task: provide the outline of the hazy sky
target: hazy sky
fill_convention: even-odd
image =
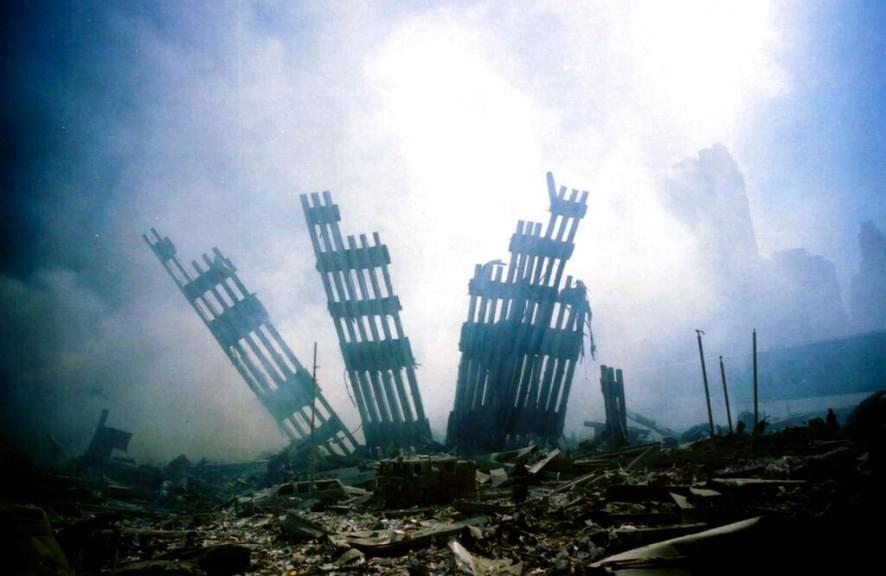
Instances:
[[[591,192],[569,271],[589,286],[600,362],[630,367],[644,348],[675,337],[692,353],[693,335],[671,334],[668,324],[696,297],[691,280],[690,240],[663,208],[659,191],[673,165],[718,142],[728,147],[744,176],[761,254],[801,246],[834,262],[845,292],[859,259],[856,237],[862,219],[884,226],[884,4],[880,2],[495,2],[417,3],[170,2],[8,2],[3,4],[2,193],[0,200],[0,332],[4,347],[2,411],[10,434],[51,432],[74,452],[81,450],[102,406],[111,408],[110,423],[136,432],[130,449],[140,458],[196,457],[247,458],[283,443],[259,405],[139,237],[151,225],[172,238],[186,262],[215,245],[226,251],[303,363],[316,339],[320,347],[320,384],[334,406],[352,427],[359,422],[343,388],[342,364],[304,224],[297,194],[329,189],[342,208],[345,233],[379,232],[391,251],[394,282],[404,306],[403,320],[420,366],[418,376],[432,427],[441,434],[454,397],[458,331],[467,309],[467,282],[474,264],[505,256],[516,219],[546,219],[545,171],[552,170],[559,183]],[[586,361],[577,371],[569,420],[572,426],[599,408],[596,364]]]

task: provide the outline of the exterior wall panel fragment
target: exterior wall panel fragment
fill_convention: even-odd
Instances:
[[[349,454],[357,448],[357,443],[317,387],[316,402],[312,408],[313,378],[298,360],[270,320],[267,312],[255,294],[249,292],[240,279],[233,264],[215,247],[211,256],[203,254],[203,267],[197,260],[192,263],[193,273],[188,271],[177,258],[175,246],[168,237],[162,237],[152,228],[151,233],[143,238],[210,331],[238,372],[276,421],[282,433],[294,444],[307,443],[311,434],[311,413],[314,409],[314,440],[321,449],[332,454]]]
[[[567,403],[576,364],[581,360],[585,326],[591,320],[585,285],[568,276],[563,280],[565,262],[572,255],[578,223],[586,215],[588,193],[555,188],[553,174],[547,174],[551,216],[546,224],[519,221],[509,243],[510,261],[506,266],[498,260],[476,266],[468,286],[469,298],[468,317],[462,328],[459,346],[461,353],[455,403],[448,423],[447,442],[468,450],[498,449],[531,438],[557,439],[562,435]]]
[[[415,360],[400,317],[401,303],[394,293],[388,266],[391,261],[387,246],[381,243],[377,233],[373,234],[372,242],[364,235],[343,237],[339,227],[340,211],[327,191],[321,196],[317,194],[300,196],[317,264],[327,298],[327,305],[337,333],[346,369],[362,421],[367,446],[384,446],[396,443],[405,446],[424,444],[431,440],[429,424],[424,412],[415,372]]]

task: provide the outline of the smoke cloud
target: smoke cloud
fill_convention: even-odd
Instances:
[[[752,187],[783,169],[776,158],[760,163],[750,132],[766,111],[802,92],[785,49],[809,15],[796,7],[775,8],[766,3],[674,4],[541,2],[530,6],[480,2],[438,7],[351,3],[329,5],[259,2],[23,4],[5,7],[11,27],[4,67],[5,187],[0,320],[4,343],[2,408],[6,434],[36,451],[50,435],[75,455],[84,449],[101,408],[111,408],[109,425],[135,432],[129,451],[140,461],[186,455],[236,461],[282,447],[284,440],[139,237],[150,226],[171,237],[186,262],[217,245],[229,256],[304,364],[315,340],[320,344],[319,382],[327,398],[352,429],[360,422],[344,387],[343,367],[304,224],[297,194],[329,189],[342,210],[345,233],[379,232],[391,251],[393,282],[402,299],[404,324],[420,367],[417,375],[432,428],[441,438],[455,392],[459,328],[467,309],[467,281],[475,264],[504,257],[516,219],[543,220],[548,206],[544,175],[550,169],[561,184],[590,191],[588,216],[581,225],[567,272],[589,285],[600,362],[625,367],[629,401],[652,406],[668,390],[630,388],[631,370],[692,356],[695,328],[709,329],[714,347],[725,351],[767,313],[748,286],[769,265],[771,252],[800,245],[781,245],[770,213],[761,232],[755,216],[783,191]],[[597,365],[587,356],[576,374],[566,428],[580,433],[582,420],[601,415]],[[806,218],[789,215],[801,238],[818,237],[822,213],[810,210]],[[828,252],[815,245],[848,278],[858,257],[841,245]],[[810,337],[846,332],[839,317],[810,332]],[[846,237],[856,234],[858,222],[846,217]],[[822,206],[828,197],[825,190],[808,201]]]

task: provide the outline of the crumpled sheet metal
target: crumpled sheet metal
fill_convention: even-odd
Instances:
[[[816,566],[816,554],[822,544],[819,531],[807,524],[786,518],[758,516],[700,532],[647,545],[607,557],[591,565],[598,573],[625,576],[698,576],[712,574],[720,575],[797,574],[807,573]]]

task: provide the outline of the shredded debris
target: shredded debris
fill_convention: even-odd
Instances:
[[[79,461],[63,472],[33,470],[30,491],[4,495],[9,502],[0,509],[7,542],[19,547],[20,573],[59,574],[273,574],[277,575],[356,573],[385,574],[710,574],[799,573],[832,565],[857,566],[876,557],[869,528],[883,517],[882,474],[882,443],[858,442],[846,433],[813,424],[756,437],[732,435],[671,447],[661,443],[631,446],[615,451],[589,452],[587,447],[544,450],[536,446],[464,460],[448,457],[412,456],[379,462],[366,459],[355,466],[321,469],[322,480],[293,475],[278,482],[268,461],[236,465],[194,464],[182,457],[161,468],[111,461],[97,468],[89,461]],[[454,479],[456,464],[467,468],[471,491],[451,490],[430,501],[387,498],[385,472],[411,468],[413,475],[397,477],[417,495],[434,488],[446,472]]]

